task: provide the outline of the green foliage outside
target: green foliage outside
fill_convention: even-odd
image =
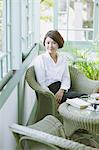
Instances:
[[[50,10],[48,11],[51,12],[51,8],[52,9],[54,4],[53,0],[48,1],[50,0],[42,0],[40,1],[41,3],[40,8],[41,6],[41,13],[42,11],[40,18],[41,20],[46,21],[50,21],[51,23],[52,19],[52,14],[50,13],[51,14],[46,14],[46,11]]]
[[[93,80],[99,80],[99,62],[90,62],[86,61],[82,60],[84,61],[79,61],[75,62],[74,66],[75,66],[79,69],[89,78]]]
[[[41,0],[41,4],[42,3],[48,7],[53,7],[53,0]]]
[[[89,78],[93,80],[99,80],[99,61],[95,60],[97,61],[88,61],[85,54],[84,55],[80,55],[82,56],[78,58],[80,59],[75,59],[77,60],[73,62],[75,63],[73,63],[75,67],[76,67],[81,71]]]
[[[72,60],[71,64],[75,67],[76,67],[82,72],[89,78],[93,80],[99,80],[99,46],[98,44],[94,45],[93,45],[92,49],[94,50],[94,53],[96,53],[96,58],[95,60],[91,60],[94,59],[94,55],[92,55],[91,52],[92,54],[92,50],[91,49],[87,49],[87,48],[83,50],[78,50],[80,49],[74,48],[72,47],[71,53],[74,59]],[[90,60],[89,61],[88,56],[91,54]]]

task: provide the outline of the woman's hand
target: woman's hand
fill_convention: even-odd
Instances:
[[[64,90],[63,89],[59,89],[57,93],[55,95],[57,102],[60,103],[62,99],[64,92]]]

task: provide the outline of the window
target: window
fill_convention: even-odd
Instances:
[[[2,49],[2,37],[3,27],[2,29],[3,23],[3,1],[0,0],[0,53]]]
[[[6,41],[5,32],[6,28],[4,31],[4,29],[6,25],[6,19],[4,17],[6,13],[6,11],[5,13],[6,8],[5,4],[3,0],[0,0],[0,80],[6,73],[6,71],[7,73],[11,66],[10,62],[8,66],[8,62],[10,58],[10,50],[9,52],[6,48]],[[5,40],[5,44],[4,42]]]
[[[74,41],[92,41],[97,35],[97,34],[99,31],[99,26],[98,28],[99,20],[98,14],[99,8],[99,2],[96,0],[85,0],[87,1],[81,0],[54,0],[54,17],[54,28],[58,29],[63,35],[65,39],[65,40]],[[94,32],[97,30],[98,32]]]
[[[40,38],[42,42],[44,38],[46,33],[50,30],[53,29],[53,5],[54,3],[53,2],[55,1],[51,0],[50,1],[46,0],[48,1],[44,0],[46,1],[42,0],[40,2]]]
[[[34,41],[35,23],[37,21],[33,21],[34,18],[34,20],[36,19],[32,16],[36,15],[34,13],[35,10],[34,7],[33,7],[37,1],[29,0],[23,1],[25,0],[0,0],[0,79],[1,79],[11,70],[21,69],[20,68],[20,67],[22,63],[22,53],[27,53],[34,43]],[[36,35],[38,35],[37,32]],[[34,11],[32,10],[34,9]]]

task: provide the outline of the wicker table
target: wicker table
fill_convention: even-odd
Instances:
[[[79,129],[83,129],[88,131],[89,134],[90,132],[90,134],[98,139],[99,139],[99,111],[93,111],[86,109],[80,109],[67,104],[65,101],[64,103],[62,103],[59,107],[59,112],[60,114],[63,118],[63,122],[66,136],[69,137],[71,137],[73,133]]]

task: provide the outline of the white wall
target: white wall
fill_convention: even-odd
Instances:
[[[18,87],[16,86],[14,90],[13,88],[13,91],[9,97],[6,102],[3,106],[0,111],[0,150],[15,150],[16,144],[15,139],[11,131],[10,130],[9,126],[13,123],[17,123],[18,121]],[[29,119],[29,116],[32,110],[32,108],[36,99],[35,92],[31,89],[27,83],[26,84],[24,96],[25,97],[23,101],[24,101],[23,104],[24,104],[22,108],[22,110],[23,108],[22,113],[24,109],[24,111],[23,118],[22,118],[24,126],[26,124],[28,119]],[[29,66],[29,67],[33,65],[33,63],[34,59],[37,54],[35,54],[33,60]],[[24,76],[23,74],[22,81],[23,83],[24,81]],[[22,83],[22,89],[23,87],[24,83],[23,85]]]
[[[18,110],[17,105],[18,107],[17,102],[17,86],[13,91],[9,98],[8,98],[6,102],[0,111],[0,150],[15,150],[15,140],[13,135],[9,128],[9,127],[13,122],[17,122],[17,118]]]
[[[12,123],[17,123],[18,117],[18,101],[17,86],[13,91],[9,98],[8,98],[6,102],[0,111],[0,150],[15,150],[16,144],[15,139],[9,127]],[[22,119],[23,121],[24,126],[27,122],[30,114],[32,110],[32,108],[36,99],[35,92],[31,89],[27,83],[26,82],[25,92],[24,105],[22,109],[24,109],[24,114]]]

